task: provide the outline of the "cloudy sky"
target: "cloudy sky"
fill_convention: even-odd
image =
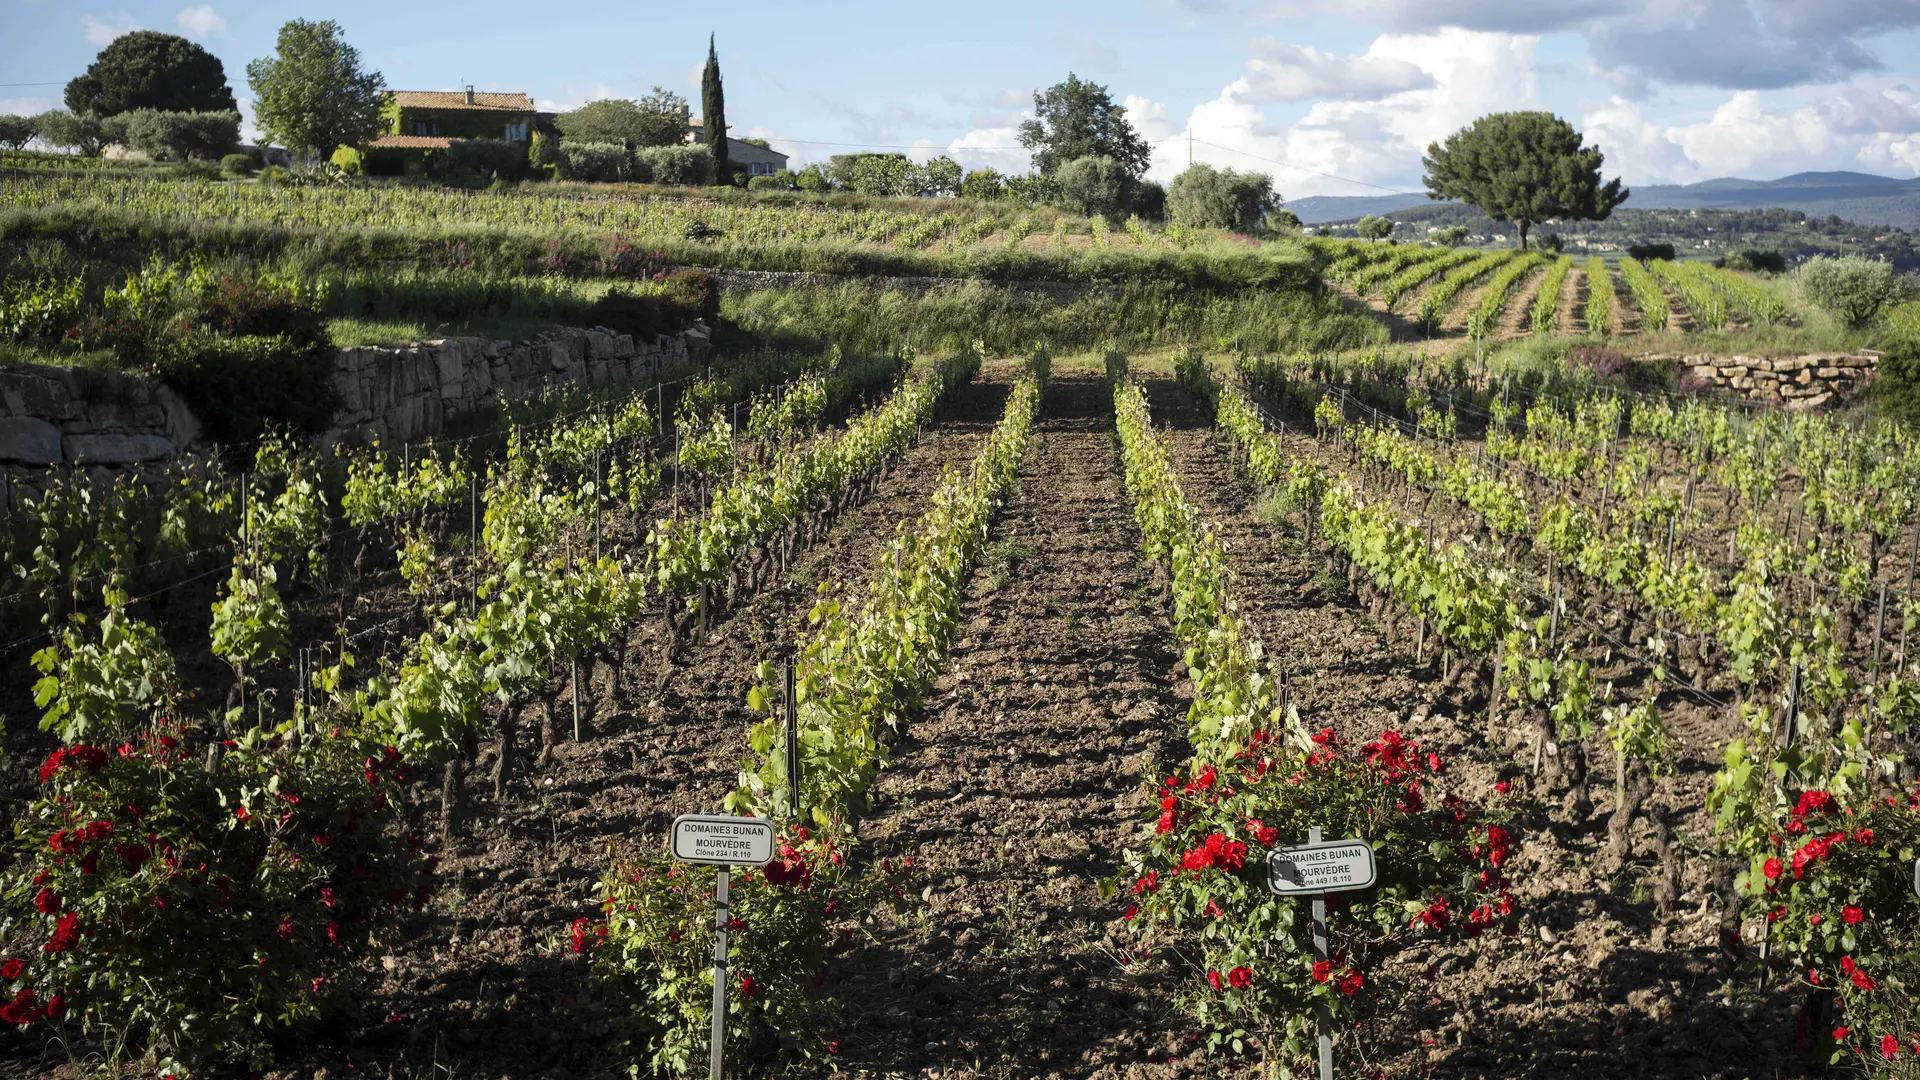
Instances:
[[[224,0],[193,4],[80,0],[0,0],[8,8],[0,58],[0,113],[46,109],[103,44],[133,27],[184,33],[221,57],[244,103],[246,61],[272,51],[275,30],[288,18],[334,19],[392,88],[526,90],[548,109],[665,86],[696,100],[707,33],[717,33],[734,134],[765,135],[800,163],[858,147],[908,147],[919,156],[945,151],[970,166],[1027,167],[1013,133],[1034,91],[1073,72],[1108,86],[1157,147],[1152,174],[1165,180],[1192,159],[1271,172],[1285,196],[1417,190],[1424,146],[1489,111],[1542,107],[1568,118],[1607,154],[1607,172],[1641,184],[1739,176],[1765,179],[1807,169],[1850,169],[1903,177],[1920,176],[1920,0],[977,0],[964,4],[733,2],[728,4],[366,0]]]

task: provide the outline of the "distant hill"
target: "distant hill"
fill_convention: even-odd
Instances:
[[[1432,201],[1424,193],[1397,193],[1380,196],[1310,196],[1287,201],[1285,205],[1306,225],[1352,220],[1369,215],[1383,215],[1428,204]]]
[[[1634,185],[1625,206],[1641,210],[1682,209],[1759,210],[1776,208],[1798,211],[1811,217],[1835,216],[1858,224],[1920,229],[1920,179],[1903,179],[1856,172],[1804,172],[1773,180],[1722,178],[1686,185]],[[1308,225],[1348,221],[1370,214],[1389,214],[1424,206],[1444,206],[1417,192],[1377,196],[1313,196],[1290,201],[1286,205]]]
[[[1902,179],[1855,172],[1805,172],[1765,182],[1728,177],[1689,185],[1650,185],[1634,189],[1626,205],[1641,209],[1714,209],[1747,210],[1776,208],[1801,211],[1811,217],[1835,216],[1861,224],[1909,228],[1920,227],[1920,179]]]

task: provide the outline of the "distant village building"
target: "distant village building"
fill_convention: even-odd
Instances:
[[[748,177],[774,174],[788,168],[789,156],[765,147],[728,136],[728,162],[737,165],[745,165]],[[689,117],[688,142],[704,142],[703,121],[697,117]]]

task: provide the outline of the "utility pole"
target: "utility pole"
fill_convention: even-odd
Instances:
[[[1188,164],[1190,169],[1193,164],[1193,152],[1194,138],[1190,125],[1187,133],[1189,146]]]

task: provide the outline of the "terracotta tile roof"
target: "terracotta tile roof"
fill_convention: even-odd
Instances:
[[[467,104],[465,91],[392,91],[392,96],[399,107],[407,108],[496,110],[501,111],[533,112],[533,102],[529,95],[521,92],[506,93],[475,92],[473,104]]]
[[[447,149],[454,140],[448,137],[401,135],[381,135],[368,144],[368,149]]]

